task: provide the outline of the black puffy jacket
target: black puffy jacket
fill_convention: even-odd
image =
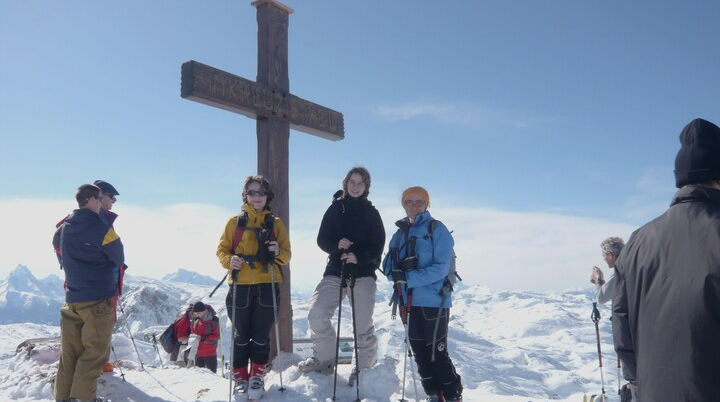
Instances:
[[[340,276],[341,252],[338,248],[339,241],[344,237],[354,243],[349,251],[354,253],[358,261],[357,265],[347,264],[345,276],[352,271],[356,277],[370,277],[377,278],[375,271],[379,266],[385,242],[385,229],[379,213],[369,200],[365,198],[353,198],[347,195],[346,198],[334,200],[323,216],[317,239],[318,246],[328,254],[328,260],[324,275]]]

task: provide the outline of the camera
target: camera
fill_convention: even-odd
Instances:
[[[398,265],[399,269],[403,271],[407,271],[416,269],[418,266],[418,260],[416,255],[412,255],[414,256],[407,257],[401,260],[400,261]]]
[[[257,258],[259,262],[263,265],[269,264],[274,262],[275,256],[274,252],[268,249],[268,243],[275,240],[272,233],[266,229],[263,229],[258,232],[257,237],[258,245]]]

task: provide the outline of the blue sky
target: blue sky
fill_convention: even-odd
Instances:
[[[664,211],[674,193],[673,164],[681,128],[696,116],[720,123],[720,4],[708,1],[675,2],[479,1],[432,2],[424,1],[284,1],[291,9],[289,32],[290,92],[345,114],[346,140],[333,142],[299,132],[290,133],[290,225],[293,248],[293,284],[309,288],[320,279],[325,258],[313,242],[320,219],[346,171],[354,165],[365,165],[373,175],[371,198],[383,215],[388,235],[402,214],[398,199],[403,188],[413,185],[425,185],[431,193],[431,212],[455,231],[460,267],[468,281],[493,287],[550,289],[586,285],[589,266],[602,264],[598,245],[606,236],[617,235],[627,238],[634,228]],[[249,1],[204,2],[180,0],[147,2],[24,1],[0,3],[0,239],[0,278],[21,262],[40,276],[59,272],[49,245],[54,223],[74,207],[73,194],[78,185],[101,177],[119,189],[117,229],[126,245],[131,273],[160,277],[181,267],[221,278],[213,250],[226,219],[239,209],[241,180],[256,169],[255,122],[247,117],[180,98],[180,65],[193,59],[254,81],[257,67],[257,16]]]

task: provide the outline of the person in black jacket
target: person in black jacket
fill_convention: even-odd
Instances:
[[[369,172],[364,167],[355,167],[348,172],[343,181],[343,190],[337,193],[332,203],[323,216],[317,239],[318,246],[329,255],[323,278],[317,286],[310,300],[308,319],[313,347],[313,356],[299,364],[299,369],[304,372],[315,371],[330,373],[334,371],[336,352],[336,332],[330,321],[341,301],[349,291],[348,286],[353,285],[354,298],[351,302],[355,310],[355,323],[357,334],[357,365],[361,370],[373,366],[376,362],[377,340],[374,334],[373,316],[376,290],[376,270],[379,266],[385,241],[385,230],[380,214],[368,199],[371,180]],[[341,282],[341,270],[344,278]]]
[[[617,281],[612,315],[615,350],[637,382],[637,400],[642,401],[716,401],[720,392],[720,383],[717,379],[717,370],[720,365],[720,242],[720,128],[713,123],[700,119],[695,119],[685,126],[680,135],[681,147],[675,159],[675,177],[678,190],[666,212],[634,232],[618,258],[616,266]]]
[[[76,400],[85,401],[105,400],[96,396],[98,379],[104,363],[108,361],[114,317],[113,299],[117,293],[115,268],[124,265],[124,251],[122,242],[112,228],[99,215],[103,198],[101,188],[92,184],[84,184],[77,189],[76,198],[79,208],[72,213],[57,230],[61,254],[61,263],[65,273],[66,302],[61,309],[61,354],[55,384],[55,400],[60,401]]]

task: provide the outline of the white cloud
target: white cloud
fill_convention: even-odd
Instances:
[[[510,126],[516,128],[525,128],[534,123],[529,118],[515,115],[506,111],[494,110],[475,103],[451,102],[421,102],[417,101],[403,104],[392,105],[388,104],[381,105],[376,108],[376,114],[391,121],[400,121],[409,120],[420,117],[428,117],[444,124],[458,125],[472,128],[496,125]]]
[[[487,208],[434,208],[430,211],[454,232],[459,271],[466,283],[487,285],[496,289],[558,290],[576,286],[587,286],[590,266],[602,264],[599,243],[608,236],[620,236],[626,239],[635,227],[608,221],[546,213],[510,212]],[[116,208],[120,216],[116,223],[116,229],[125,244],[129,274],[159,278],[182,267],[219,279],[225,274],[215,256],[216,245],[227,219],[237,212],[211,205],[197,204],[177,204],[153,209],[124,204]],[[72,202],[53,200],[16,199],[0,201],[0,242],[4,248],[0,256],[0,277],[4,277],[18,264],[26,264],[39,278],[53,273],[62,276],[52,250],[51,241],[55,223],[73,208]],[[293,287],[311,290],[322,277],[326,256],[317,246],[315,241],[320,219],[327,205],[306,205],[312,212],[298,211],[299,216],[291,222],[291,238],[293,254],[291,265]],[[379,205],[389,237],[394,231],[394,222],[404,215],[394,199],[391,207]]]

